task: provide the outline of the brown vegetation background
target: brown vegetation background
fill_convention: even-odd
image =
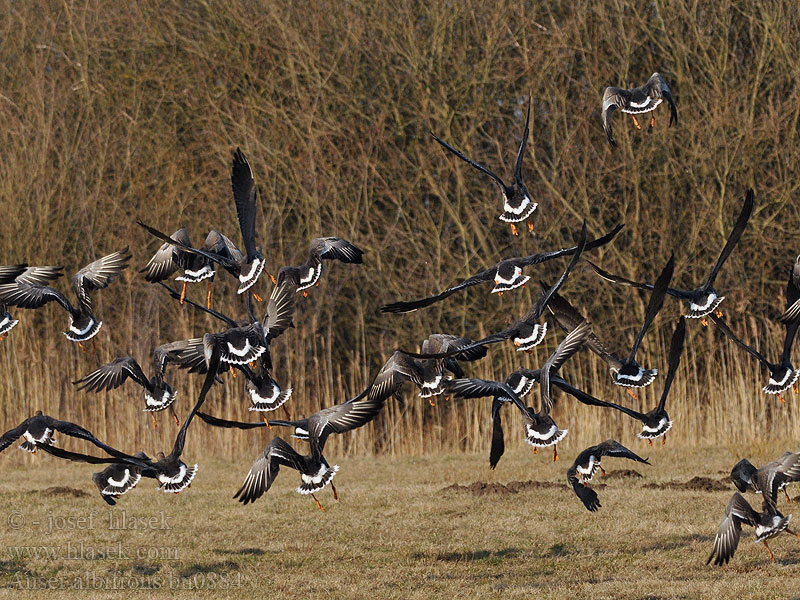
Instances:
[[[482,336],[528,310],[537,285],[498,297],[481,287],[411,315],[378,315],[380,304],[432,293],[501,259],[569,245],[584,217],[596,235],[623,221],[627,226],[612,247],[592,253],[604,266],[632,277],[652,279],[674,249],[677,259],[675,284],[692,287],[703,279],[716,259],[749,187],[755,187],[757,206],[748,229],[718,279],[731,327],[771,356],[778,356],[783,334],[773,320],[782,311],[786,272],[797,253],[800,35],[796,10],[787,3],[763,2],[384,2],[188,2],[183,4],[50,2],[45,6],[3,1],[0,23],[0,263],[63,264],[68,272],[130,243],[134,256],[131,268],[107,290],[95,294],[96,309],[105,324],[86,355],[62,336],[68,320],[60,307],[14,312],[21,323],[0,346],[0,424],[9,428],[37,409],[78,422],[125,450],[171,448],[176,430],[167,420],[154,432],[134,386],[90,397],[69,383],[118,355],[132,354],[148,369],[153,346],[220,328],[216,322],[177,305],[137,273],[160,244],[134,224],[138,217],[168,232],[185,225],[198,245],[213,227],[240,241],[229,181],[231,150],[240,145],[253,165],[262,201],[256,230],[270,269],[301,263],[313,236],[340,235],[367,250],[363,267],[327,263],[322,285],[297,304],[296,327],[278,340],[274,351],[278,381],[295,389],[289,410],[299,416],[350,397],[366,386],[395,347],[411,348],[433,331]],[[797,438],[797,396],[782,405],[759,391],[767,377],[756,362],[698,323],[691,321],[686,351],[668,406],[676,424],[668,436],[682,443],[735,443],[772,437]],[[476,451],[489,447],[489,401],[440,401],[432,408],[409,389],[374,425],[336,442],[334,453]],[[500,195],[488,179],[443,151],[427,134],[433,131],[506,177],[511,172],[529,91],[532,96],[532,125],[523,174],[538,203],[535,234],[513,238],[499,215]],[[627,117],[614,120],[618,149],[607,145],[598,114],[605,85],[641,84],[657,69],[671,84],[679,107],[680,127],[667,129],[667,108],[658,109],[655,132],[635,131]],[[611,346],[629,347],[647,298],[632,290],[610,286],[581,266],[564,288]],[[622,415],[583,407],[564,396],[553,413],[560,425],[571,429],[564,445],[578,447],[613,436],[631,444],[638,426]],[[211,430],[201,425],[191,428],[187,454],[250,455],[265,442],[262,434]],[[623,403],[634,402],[610,382],[605,365],[585,352],[565,367],[566,378],[597,395]],[[468,371],[472,376],[501,378],[518,366],[540,367],[560,333],[528,356],[501,345]],[[666,369],[666,348],[680,307],[669,299],[641,351],[645,363]],[[241,376],[211,393],[207,410],[230,417],[248,417]],[[214,291],[215,305],[236,316],[243,311],[232,280],[222,272]],[[172,371],[170,381],[179,388],[178,412],[185,415],[201,384],[194,376]],[[560,260],[532,269],[532,281],[553,279],[565,266]],[[663,378],[639,395],[643,407],[658,402]],[[508,411],[508,445],[521,445],[518,419]],[[189,296],[202,302],[205,288],[197,285]]]

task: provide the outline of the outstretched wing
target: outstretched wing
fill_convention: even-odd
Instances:
[[[384,399],[368,399],[355,402],[347,402],[324,409],[316,413],[309,418],[309,436],[312,453],[322,454],[328,436],[332,433],[340,434],[361,427],[374,419],[384,406]]]
[[[26,270],[28,264],[18,264],[16,265],[4,265],[0,266],[0,284],[12,283],[16,278]]]
[[[642,458],[613,439],[609,439],[595,446],[594,452],[598,453],[600,457],[605,456],[625,458],[646,464],[650,464],[648,459]]]
[[[737,345],[752,355],[768,368],[771,366],[768,360],[759,352],[745,343],[733,333],[723,318],[719,317],[715,313],[710,313],[708,316],[727,337],[733,341]]]
[[[549,414],[552,408],[551,387],[550,381],[552,373],[557,370],[573,355],[582,348],[588,335],[591,331],[591,327],[589,323],[584,321],[569,333],[566,336],[547,360],[542,368],[540,384],[541,386],[541,409],[543,413]]]
[[[575,464],[567,472],[567,479],[568,483],[572,488],[574,492],[588,510],[595,513],[601,506],[597,493],[592,489],[582,484],[578,478]]]
[[[725,515],[718,529],[714,540],[712,552],[706,562],[707,565],[713,560],[715,565],[724,565],[733,557],[741,536],[741,524],[746,523],[755,527],[758,521],[758,515],[744,498],[738,492],[733,495],[726,508]]]
[[[176,253],[182,251],[178,247],[168,243],[163,243],[158,250],[148,263],[140,272],[145,273],[145,280],[149,282],[155,282],[167,279],[181,267],[177,258]],[[174,240],[178,240],[185,245],[191,246],[191,242],[186,228],[181,228],[171,235]]]
[[[545,290],[529,312],[523,317],[522,321],[530,324],[534,321],[538,320],[541,316],[550,300],[553,296],[560,289],[579,260],[586,245],[586,222],[584,220],[578,244],[570,262],[560,277],[553,286]]]
[[[660,274],[655,283],[645,314],[645,318],[641,328],[635,340],[628,358],[628,362],[634,362],[638,348],[645,334],[655,317],[662,308],[667,289],[673,274],[674,268],[674,255],[671,255],[670,259]]]
[[[495,397],[492,404],[492,420],[493,424],[491,445],[490,450],[490,468],[494,470],[504,452],[504,434],[502,426],[501,414],[501,408],[504,403],[500,398]]]
[[[385,400],[394,394],[404,382],[410,382],[417,386],[422,386],[423,380],[421,370],[414,359],[407,354],[399,350],[394,352],[381,369],[370,387],[368,396],[369,400]]]
[[[255,501],[268,491],[278,474],[281,465],[302,471],[302,458],[289,444],[279,437],[274,437],[264,451],[255,461],[251,467],[240,489],[232,496],[244,504],[248,504]]]
[[[228,268],[236,266],[236,261],[222,255],[202,249],[194,248],[179,241],[173,239],[155,228],[151,227],[139,220],[136,223],[145,229],[153,235],[167,243],[178,247],[187,252],[201,255],[216,263]],[[209,237],[212,236],[210,232]]]
[[[28,420],[25,420],[22,424],[4,433],[0,438],[0,453],[7,448],[23,435],[27,428],[28,424]]]
[[[319,259],[338,260],[344,263],[359,264],[363,262],[362,258],[364,251],[346,240],[336,237],[326,237],[324,238],[317,238],[312,241],[310,249],[310,255],[315,256]]]
[[[502,179],[493,172],[484,166],[470,159],[456,149],[439,138],[431,132],[430,134],[439,144],[462,160],[478,170],[489,176],[500,188],[504,193],[507,186],[505,184]]]
[[[145,389],[150,389],[150,383],[137,361],[132,356],[124,356],[102,366],[88,375],[73,382],[79,389],[91,392],[108,391],[118,388],[130,377]]]
[[[746,227],[754,208],[754,193],[752,189],[748,189],[743,207],[730,235],[717,261],[708,277],[700,289],[706,290],[711,288],[718,273],[722,266],[738,243]]]
[[[601,400],[579,389],[574,387],[558,376],[551,373],[551,384],[556,386],[574,397],[582,403],[588,405],[615,409],[637,420],[644,421],[645,417],[643,413],[634,410],[614,403]]]
[[[273,290],[268,301],[266,312],[262,320],[262,324],[267,344],[273,339],[279,336],[288,328],[293,326],[293,318],[295,310],[295,296],[296,284],[287,278],[277,284]]]
[[[618,284],[645,290],[653,290],[653,284],[636,282],[621,276],[612,274],[606,271],[585,257],[584,259],[599,276],[604,279]],[[691,299],[691,293],[680,289],[668,287],[666,293],[676,298],[687,299]]]
[[[72,286],[82,306],[91,311],[91,299],[88,292],[107,287],[120,272],[126,268],[130,259],[129,248],[125,247],[121,250],[101,258],[84,267],[75,274],[72,279]]]
[[[527,409],[519,396],[507,383],[503,382],[473,378],[463,378],[459,379],[449,380],[445,382],[445,387],[448,392],[462,398],[476,398],[485,397],[504,398],[512,402],[525,414]]]
[[[522,139],[518,150],[514,170],[514,179],[517,184],[522,184],[522,165],[525,152],[529,135],[529,127],[531,103],[531,97],[529,93],[528,105],[526,115],[526,119]]]
[[[476,274],[445,290],[435,295],[417,300],[397,302],[385,305],[380,308],[381,312],[400,313],[411,312],[431,305],[446,298],[459,291],[473,286],[493,281],[497,267],[496,265],[491,268]]]
[[[645,85],[648,90],[648,95],[652,98],[662,98],[666,100],[670,107],[670,119],[669,126],[678,125],[678,118],[676,105],[670,88],[666,81],[658,72],[653,74]]]
[[[616,87],[607,87],[604,92],[602,106],[602,123],[609,142],[612,146],[616,146],[616,142],[613,136],[612,125],[613,115],[616,110],[626,105],[626,97],[630,97],[630,92]]]
[[[519,264],[523,266],[528,266],[540,263],[564,256],[573,255],[578,251],[579,245],[543,253],[539,253],[527,256],[519,260]],[[585,243],[584,250],[589,250],[604,246],[614,239],[619,232],[624,228],[624,224],[620,224],[604,235],[600,237]]]
[[[27,309],[35,309],[43,306],[51,301],[55,301],[70,313],[74,313],[74,308],[64,294],[54,288],[34,283],[15,282],[7,284],[0,284],[0,299],[3,303]]]
[[[563,297],[555,292],[548,303],[548,309],[553,315],[558,325],[563,331],[568,332],[576,328],[585,318]],[[586,346],[607,362],[611,360],[612,356],[605,346],[592,331],[586,338]],[[547,289],[546,284],[540,282],[543,290]]]
[[[254,260],[257,256],[255,241],[255,225],[257,192],[251,167],[243,152],[237,147],[233,157],[231,175],[231,180],[234,198],[244,246],[248,261]]]
[[[268,425],[262,420],[255,422],[245,422],[228,420],[216,417],[198,410],[196,414],[200,419],[210,426],[222,428],[230,428],[246,430],[257,428],[265,427]],[[270,427],[277,424],[273,422],[270,422]]]
[[[685,317],[681,316],[672,337],[668,360],[668,371],[662,394],[658,407],[658,411],[663,411],[665,406],[666,400],[680,362],[681,355],[683,350],[685,337]]]
[[[218,346],[214,346],[211,350],[210,354],[207,358],[207,363],[208,373],[207,373],[197,401],[184,421],[175,441],[170,457],[177,458],[181,456],[185,443],[185,437],[189,426],[194,416],[202,406],[213,384],[220,365],[220,350]]]
[[[16,277],[15,281],[24,283],[39,284],[44,284],[50,281],[58,278],[62,276],[63,266],[40,266],[38,267],[29,267]]]

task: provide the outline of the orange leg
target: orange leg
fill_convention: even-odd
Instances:
[[[653,445],[652,440],[653,439],[648,439],[648,445],[651,446]]]
[[[785,399],[783,395],[784,394],[779,394],[779,399],[780,403],[785,403]]]
[[[718,309],[716,310],[715,311],[715,315],[719,318],[723,317],[723,311],[719,309]]]
[[[170,409],[170,411],[173,418],[177,427],[178,426],[180,425],[179,419],[172,406],[171,404]]]
[[[253,297],[256,301],[261,302],[264,300],[257,294],[258,293],[253,292]]]
[[[559,460],[559,456],[557,450],[557,445],[554,445],[553,454],[553,462],[554,462]]]
[[[636,395],[631,389],[626,387],[625,389],[626,391],[633,399],[638,401],[638,397]]]
[[[315,284],[315,287],[319,287],[320,283],[319,279]]]
[[[277,282],[276,277],[271,274],[268,271],[266,274],[273,284],[276,284]]]
[[[605,470],[601,467],[599,467],[601,472],[601,477],[605,477],[606,475],[606,474]]]
[[[306,298],[308,297],[308,292],[307,290],[303,290],[303,297]]]
[[[651,126],[649,126],[651,130],[654,128],[655,122],[655,114],[654,112],[651,116],[650,125]]]
[[[325,511],[324,507],[321,504],[317,498],[315,494],[311,494],[312,497],[316,503],[319,509],[323,512]]]
[[[236,378],[236,372],[232,364],[229,364],[229,368],[233,378]]]
[[[533,452],[534,454],[538,454],[538,448],[537,446],[533,446]]]
[[[158,427],[157,421],[154,412],[150,412],[154,428],[157,429]]]
[[[518,230],[515,224],[513,223],[510,224],[512,233],[513,236],[518,236],[519,234]]]
[[[184,303],[185,298],[186,294],[187,283],[185,280],[183,283],[182,290],[180,298],[180,304],[183,305]]]
[[[0,336],[0,342],[8,337],[8,333],[6,333],[1,335]]]
[[[708,322],[706,318],[704,316],[700,321],[702,326],[705,327],[709,326],[708,325]]]
[[[785,487],[783,489],[787,503],[791,503],[791,500]],[[791,531],[790,533],[792,533]]]
[[[435,405],[435,401],[433,400],[433,396],[432,396],[428,398],[428,399],[430,406],[434,407]]]
[[[528,221],[527,226],[528,224],[528,227],[529,233],[533,233],[534,229],[534,225],[532,221]]]
[[[272,430],[272,427],[266,415],[264,414],[262,417],[265,423],[270,430]]]
[[[333,492],[334,498],[338,503],[339,500],[339,496],[334,484],[331,481],[331,487]]]
[[[211,307],[211,302],[212,284],[208,282],[207,302],[207,308],[210,309]]]
[[[501,291],[497,293],[498,297],[502,297],[504,293],[505,292]]]
[[[78,342],[78,346],[80,347],[83,352],[88,352],[86,348],[83,344],[82,342]]]
[[[775,558],[773,553],[769,547],[767,543],[767,540],[763,540],[763,543],[764,545],[767,549],[769,553],[770,558],[772,562],[775,562]]]
[[[637,130],[641,130],[642,129],[640,124],[636,116],[632,114],[632,116],[631,114],[635,127],[636,125]]]
[[[662,446],[665,445],[666,441],[666,433],[665,433],[662,438]]]

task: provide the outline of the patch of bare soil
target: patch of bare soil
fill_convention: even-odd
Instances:
[[[640,479],[644,477],[637,471],[632,469],[623,469],[619,470],[611,471],[606,471],[606,475],[602,479],[632,478]]]
[[[45,496],[69,496],[77,498],[82,497],[88,497],[89,495],[86,491],[79,489],[63,486],[52,486],[38,493]]]
[[[645,484],[643,487],[647,489],[662,489],[692,491],[712,492],[721,491],[728,491],[731,489],[730,478],[713,479],[706,477],[697,476],[684,483],[678,482],[655,483]]]
[[[472,484],[462,485],[455,483],[442,489],[441,492],[465,492],[470,493],[476,496],[497,495],[514,494],[531,490],[562,488],[566,488],[566,483],[545,481],[527,480],[529,481],[512,481],[506,484],[495,482],[473,482]],[[604,484],[592,485],[596,488],[604,488]]]

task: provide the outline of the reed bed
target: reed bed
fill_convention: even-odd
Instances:
[[[253,163],[262,203],[256,230],[270,269],[302,262],[310,240],[319,235],[343,236],[367,250],[363,267],[332,264],[308,299],[299,299],[295,328],[279,339],[274,350],[278,381],[294,388],[291,413],[300,416],[352,396],[368,384],[395,347],[412,348],[431,332],[444,331],[479,337],[527,311],[538,285],[498,298],[479,288],[410,315],[379,315],[380,304],[430,294],[501,259],[570,244],[584,219],[597,236],[622,221],[627,225],[614,244],[591,255],[606,267],[630,277],[652,279],[675,250],[677,285],[694,285],[706,276],[728,234],[748,187],[755,187],[757,207],[746,232],[718,280],[732,329],[770,355],[780,353],[783,332],[773,321],[782,311],[786,273],[796,254],[797,203],[800,23],[791,5],[764,1],[537,3],[519,2],[289,3],[236,0],[116,7],[87,2],[17,3],[5,0],[0,27],[0,212],[6,218],[0,243],[2,263],[64,264],[68,272],[130,243],[134,257],[131,268],[94,302],[105,325],[86,355],[60,335],[67,321],[60,307],[14,313],[22,322],[0,346],[0,414],[8,427],[37,410],[81,423],[116,446],[131,449],[171,446],[175,430],[167,421],[154,431],[130,386],[108,395],[84,395],[69,383],[118,355],[129,354],[146,363],[154,345],[218,329],[219,324],[170,300],[137,273],[160,244],[135,225],[136,217],[169,232],[186,225],[197,244],[212,226],[239,240],[229,180],[231,150],[240,145]],[[784,406],[759,391],[765,376],[757,363],[710,329],[691,322],[683,361],[667,407],[676,422],[667,443],[702,444],[756,443],[767,435],[796,440],[798,417],[793,394]],[[409,391],[366,429],[332,442],[336,453],[417,454],[488,450],[489,401],[439,400],[433,408]],[[524,177],[539,204],[534,234],[514,238],[498,219],[499,195],[487,178],[443,152],[427,134],[432,130],[476,159],[508,176],[522,129],[528,92],[534,105]],[[656,69],[672,84],[681,124],[668,130],[665,110],[658,111],[655,132],[637,132],[618,114],[614,125],[619,148],[608,148],[598,113],[604,86],[643,82]],[[647,299],[634,290],[613,287],[580,267],[563,291],[587,313],[601,338],[628,346]],[[623,415],[582,406],[560,397],[553,416],[571,432],[563,445],[578,448],[613,435],[629,442],[637,428]],[[264,439],[197,426],[189,437],[188,456],[203,450],[230,458],[257,449]],[[634,402],[612,385],[603,364],[585,352],[565,367],[565,377],[598,396],[620,402]],[[517,366],[540,366],[556,341],[551,337],[530,356],[497,346],[486,360],[468,368],[472,376],[502,378]],[[679,310],[670,298],[641,351],[646,362],[665,370],[667,345]],[[212,391],[207,410],[228,417],[248,417],[241,377]],[[236,316],[244,312],[230,280],[222,273],[215,284],[214,305]],[[175,371],[181,413],[187,411],[202,382]],[[532,280],[553,280],[565,265],[560,261],[535,268]],[[639,394],[642,408],[657,403],[663,379]],[[201,302],[205,291],[201,285],[188,293]],[[522,443],[519,435],[507,435],[511,448]]]

